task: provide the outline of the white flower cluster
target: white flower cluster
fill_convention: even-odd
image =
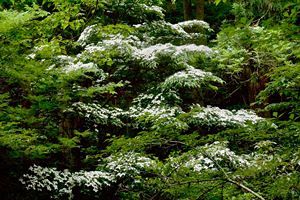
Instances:
[[[155,5],[149,6],[145,4],[141,4],[144,10],[149,13],[154,13],[158,16],[162,18],[164,16],[163,11],[164,11],[162,7],[156,6]]]
[[[72,105],[73,108],[81,115],[87,119],[85,120],[92,122],[96,124],[103,124],[105,125],[109,123],[113,123],[113,125],[120,126],[124,125],[123,124],[123,123],[120,118],[120,117],[124,115],[125,113],[122,109],[118,108],[114,108],[110,107],[111,108],[105,108],[100,105],[95,103],[91,103],[87,104],[81,102],[77,102]]]
[[[96,25],[93,25],[86,27],[82,33],[81,34],[77,41],[80,45],[85,46],[90,38],[91,38],[91,36],[97,32]]]
[[[113,51],[117,53],[119,58],[120,57],[124,59],[118,59],[119,62],[126,59],[126,58],[133,59],[132,55],[134,51],[138,51],[138,47],[145,45],[137,37],[133,36],[125,37],[120,34],[116,34],[118,35],[107,35],[107,38],[99,42],[95,45],[96,44],[90,44],[86,46],[84,52],[80,54],[77,55],[77,58],[83,60],[87,59],[94,54],[97,53],[97,55],[106,52]]]
[[[162,123],[166,123],[164,125],[168,123],[172,123],[175,119],[175,117],[183,112],[180,107],[171,106],[167,105],[167,102],[163,93],[160,93],[156,95],[152,94],[142,94],[133,100],[134,105],[130,107],[128,111],[126,111],[127,116],[133,119],[135,121],[131,124],[135,127],[139,127],[143,129],[147,129],[146,128],[145,124],[149,123],[152,124],[157,122],[163,119]],[[171,94],[173,98],[179,99],[179,97],[175,94]]]
[[[263,149],[272,147],[272,146],[277,144],[278,143],[268,140],[263,140],[265,141],[261,141],[257,143],[256,142],[255,149]]]
[[[141,93],[137,98],[133,99],[133,103],[138,106],[140,107],[153,106],[158,106],[165,103],[165,98],[163,94],[161,93],[160,93],[156,95],[150,93],[150,94]]]
[[[150,68],[156,68],[159,63],[166,60],[166,57],[171,60],[176,60],[180,64],[187,65],[187,62],[191,59],[192,55],[204,54],[209,57],[213,52],[213,50],[206,46],[202,45],[189,44],[177,46],[170,43],[162,44],[153,44],[152,39],[157,40],[151,36],[147,36],[147,31],[143,34],[144,40],[132,35],[128,37],[126,37],[120,34],[112,35],[103,33],[104,39],[96,44],[91,43],[90,38],[99,30],[95,24],[86,28],[82,33],[78,40],[81,45],[85,46],[85,50],[80,54],[78,54],[76,59],[72,61],[70,59],[66,68],[66,72],[83,68],[89,68],[94,67],[93,63],[82,64],[88,62],[90,57],[97,53],[97,56],[109,52],[114,52],[112,55],[116,57],[112,59],[116,62],[121,63],[129,61],[136,62],[143,66]],[[205,21],[193,20],[175,24],[171,24],[164,21],[157,21],[152,23],[157,23],[163,26],[167,26],[172,30],[180,35],[184,38],[193,38],[192,33],[185,32],[184,28],[199,26],[208,30],[209,26]],[[144,5],[147,9],[161,10],[161,7],[149,6]],[[144,28],[148,26],[148,24],[144,24],[140,26],[136,26],[138,31],[140,27]],[[149,26],[150,31],[156,31],[154,27]],[[167,37],[177,37],[170,33]]]
[[[198,105],[197,105],[192,108],[192,114],[190,119],[189,119],[191,123],[202,126],[215,127],[215,126],[220,127],[242,126],[246,126],[246,122],[256,123],[264,119],[258,116],[252,111],[248,111],[243,109],[236,111],[234,110],[232,111],[224,109],[221,109],[217,107],[210,107],[212,106],[202,107]]]
[[[227,147],[228,142],[224,141],[222,142],[216,141],[216,142],[200,147],[177,158],[170,159],[172,166],[178,168],[183,167],[192,169],[196,172],[200,172],[204,170],[220,170],[220,166],[223,168],[244,168],[262,165],[261,160],[268,161],[272,161],[273,157],[263,154],[254,154],[256,153],[238,155]]]
[[[203,54],[207,56],[211,55],[214,52],[208,47],[203,45],[199,45],[191,44],[178,46],[168,43],[165,44],[158,44],[139,49],[135,49],[137,50],[132,54],[133,56],[141,65],[146,66],[149,68],[156,68],[158,64],[162,61],[165,61],[166,59],[175,60],[180,60],[181,65],[187,65],[187,62],[191,59],[192,55]]]
[[[158,56],[159,55],[168,55],[179,56],[183,54],[190,53],[203,53],[207,55],[209,55],[213,53],[213,52],[209,47],[202,45],[197,46],[199,45],[192,44],[177,46],[176,46],[169,43],[165,44],[158,44],[141,49],[136,52],[134,52],[134,56],[141,59],[148,60],[155,60]]]
[[[148,168],[155,168],[157,163],[153,160],[149,158],[143,156],[138,153],[133,152],[129,152],[125,154],[120,153],[122,154],[112,155],[104,160],[108,163],[103,167],[115,175],[117,178],[121,178],[126,176],[133,177],[140,174],[140,172],[145,170]]]
[[[228,146],[228,142],[221,142],[217,141],[212,144],[207,144],[203,147],[199,149],[202,149],[199,151],[203,151],[203,149],[205,153],[204,155],[208,156],[216,162],[220,162],[226,160],[230,162],[233,166],[238,167],[243,167],[250,166],[250,162],[248,161],[252,158],[251,157],[250,155],[237,155],[226,146]]]
[[[74,63],[75,59],[73,57],[64,55],[60,55],[55,58],[58,64],[68,65],[69,64]]]
[[[165,44],[159,44],[148,46],[145,42],[141,42],[137,37],[133,36],[125,38],[119,34],[113,36],[98,43],[97,45],[91,44],[85,47],[85,51],[77,56],[79,58],[83,60],[88,57],[95,52],[99,53],[107,51],[118,51],[119,57],[123,57],[124,60],[127,59],[139,62],[141,64],[150,68],[154,68],[158,65],[160,57],[172,57],[169,59],[178,59],[178,57],[184,57],[185,62],[187,62],[188,58],[187,54],[191,55],[194,54],[204,54],[207,56],[211,55],[214,52],[209,47],[202,45],[189,44],[187,45],[176,46],[169,43]]]
[[[208,23],[201,20],[186,20],[188,21],[179,22],[178,24],[174,24],[173,26],[178,27],[180,27],[184,29],[187,28],[191,29],[192,28],[202,28],[208,30],[210,30],[210,27]]]
[[[57,65],[63,67],[61,68],[63,72],[68,73],[79,70],[85,70],[99,71],[96,64],[90,62],[88,63],[84,63],[78,60],[78,58],[74,58],[70,56],[60,55],[55,58],[56,64]],[[53,68],[55,66],[50,66],[49,70]]]
[[[116,181],[115,176],[107,172],[99,171],[87,171],[71,172],[68,170],[60,171],[55,168],[50,168],[38,166],[35,165],[29,168],[30,174],[24,174],[22,178],[20,178],[20,182],[25,185],[27,190],[32,189],[32,190],[41,191],[46,190],[53,193],[53,197],[56,198],[67,195],[69,199],[72,199],[73,197],[72,191],[74,187],[78,186],[91,191],[96,192],[100,191],[104,187],[108,186],[112,183]]]
[[[163,84],[163,87],[168,89],[175,88],[185,88],[183,87],[190,88],[200,88],[202,83],[209,82],[214,82],[223,83],[224,81],[218,77],[214,76],[211,72],[206,72],[200,69],[196,69],[192,67],[190,67],[184,71],[180,71],[172,75],[165,80]]]
[[[64,69],[65,72],[68,73],[73,71],[82,70],[97,70],[97,65],[93,63],[89,62],[91,63],[86,63],[78,62],[76,63],[70,63],[70,65],[67,65]]]
[[[209,31],[211,31],[209,24],[203,21],[199,20],[190,20],[181,22],[176,24],[172,24],[163,20],[158,20],[160,21],[154,21],[150,23],[139,24],[133,25],[139,30],[148,30],[143,36],[143,37],[155,40],[158,38],[153,38],[152,39],[151,34],[157,34],[158,32],[162,33],[166,33],[166,30],[170,31],[172,37],[184,39],[191,39],[204,34],[204,30]],[[156,35],[156,37],[161,38],[165,38],[169,36],[167,35]],[[161,31],[159,30],[165,30],[163,31],[159,32]]]
[[[137,124],[132,124],[136,127],[140,125],[142,129],[143,128],[146,128],[142,122],[149,122],[154,123],[162,119],[168,119],[173,118],[177,115],[183,112],[179,107],[156,106],[150,106],[150,105],[145,108],[143,108],[135,106],[130,107],[128,113],[130,117],[136,120]]]

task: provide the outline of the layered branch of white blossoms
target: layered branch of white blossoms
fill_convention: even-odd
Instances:
[[[38,166],[35,165],[29,168],[29,174],[24,174],[22,178],[20,178],[20,182],[25,185],[27,190],[46,191],[51,192],[53,198],[59,198],[63,196],[67,196],[69,200],[73,198],[73,188],[78,186],[83,189],[90,191],[97,192],[103,190],[101,189],[110,185],[116,181],[116,177],[112,174],[107,172],[101,171],[87,171],[71,172],[67,169],[63,171],[58,170],[55,168],[50,168]]]
[[[95,24],[87,27],[83,31],[78,40],[79,44],[85,47],[85,50],[74,58],[69,56],[59,56],[56,58],[57,64],[50,67],[49,69],[53,69],[56,66],[63,66],[62,70],[67,73],[81,69],[86,70],[97,70],[97,65],[89,61],[89,59],[94,53],[98,52],[101,56],[102,52],[117,51],[117,57],[114,61],[119,62],[130,61],[137,62],[143,66],[153,68],[157,67],[161,60],[164,62],[167,56],[171,60],[177,60],[181,64],[185,65],[192,56],[192,54],[204,54],[208,56],[214,52],[209,47],[202,45],[189,44],[178,46],[169,43],[163,44],[153,44],[148,36],[146,40],[144,40],[132,35],[128,37],[124,37],[122,34],[110,35],[101,34],[104,39],[96,44],[91,44],[91,39],[101,31],[101,26]],[[185,29],[190,29],[196,27],[200,27],[203,29],[209,29],[209,26],[206,22],[198,20],[193,20],[189,21],[181,22],[177,24],[171,24],[164,21],[156,21],[152,23],[162,24],[161,25],[163,31],[167,27],[180,35],[185,36],[182,38],[193,37],[194,33],[186,32]],[[158,12],[162,12],[161,8],[156,6],[149,6],[145,5],[142,7]],[[46,47],[46,45],[35,48],[34,52],[40,51]],[[36,53],[34,53],[28,56],[33,59],[34,59]],[[171,37],[177,37],[172,33],[166,33]],[[151,31],[157,31],[155,28],[150,26]],[[144,24],[140,26],[149,26],[149,24]],[[147,36],[147,32],[142,34],[143,36]]]
[[[271,162],[275,159],[272,155],[255,153],[238,155],[234,152],[228,148],[228,141],[221,141],[223,142],[216,141],[216,142],[199,147],[178,157],[171,157],[169,160],[171,166],[176,169],[179,170],[183,168],[187,168],[191,169],[196,172],[201,172],[209,170],[218,171],[222,171],[220,170],[225,169],[228,171],[238,169],[253,167],[262,167],[265,163]]]
[[[67,65],[64,69],[66,73],[73,72],[71,71],[84,70],[97,70],[97,65],[93,63],[89,62],[91,63],[86,63],[78,62],[76,63],[70,63],[70,65]]]
[[[87,26],[81,34],[77,41],[80,45],[85,46],[92,36],[98,32],[99,31],[96,24],[93,24],[95,25]]]
[[[195,55],[203,54],[207,56],[210,56],[213,52],[209,47],[202,45],[197,45],[193,44],[183,45],[178,46],[168,43],[164,44],[158,44],[154,45],[144,48],[138,49],[132,54],[134,58],[140,62],[143,66],[147,66],[149,68],[156,68],[161,61],[165,61],[166,59],[179,61],[183,66],[187,66],[187,62]]]
[[[93,71],[95,72],[100,70],[95,63],[90,62],[86,63],[81,62],[78,58],[74,58],[70,56],[60,55],[55,58],[56,64],[49,67],[48,70],[50,70],[54,68],[54,66],[59,66],[62,71],[66,73],[68,73],[80,70],[87,71]]]
[[[158,20],[160,21],[154,21],[150,23],[138,24],[134,25],[134,27],[138,29],[137,30],[142,32],[144,33],[142,36],[143,40],[148,40],[150,44],[156,41],[157,41],[165,43],[167,41],[174,41],[179,40],[183,41],[192,39],[196,40],[206,35],[206,32],[212,31],[212,30],[209,25],[209,24],[201,20],[192,20],[181,22],[176,24],[172,24],[163,20]]]
[[[119,108],[105,107],[95,103],[86,104],[81,102],[74,103],[72,107],[76,112],[90,122],[96,125],[104,125],[111,124],[117,126],[124,126],[123,118],[134,120],[129,122],[133,127],[147,129],[146,124],[153,124],[166,118],[170,122],[180,115],[184,113],[180,107],[167,105],[165,98],[162,94],[155,95],[151,94],[142,94],[135,99],[132,106],[127,110],[123,110]],[[243,110],[232,111],[209,106],[205,107],[201,107],[200,105],[194,105],[189,113],[187,120],[186,118],[186,123],[198,126],[212,128],[218,127],[219,128],[227,128],[241,126],[245,126],[249,123],[256,123],[263,120],[263,118],[259,117],[252,111]]]
[[[133,105],[125,112],[129,119],[133,120],[131,124],[134,128],[147,129],[149,125],[153,125],[160,121],[165,124],[159,124],[162,125],[166,125],[169,123],[174,123],[174,121],[178,115],[184,113],[180,107],[174,106],[169,105],[167,99],[166,94],[160,93],[155,95],[150,93],[151,94],[142,94],[133,100]],[[174,92],[170,91],[167,93],[176,101],[180,101],[180,97]]]
[[[254,124],[262,120],[264,119],[258,116],[252,111],[244,110],[245,109],[231,111],[226,109],[221,109],[218,107],[213,107],[209,106],[205,107],[201,107],[200,105],[197,105],[193,106],[191,111],[191,115],[188,122],[199,126],[210,127],[227,127],[244,126],[249,122],[254,123]]]
[[[154,122],[165,118],[174,117],[179,114],[183,112],[182,111],[179,107],[157,106],[148,106],[145,108],[131,106],[128,112],[130,117],[135,119],[141,122],[142,121]]]
[[[105,125],[110,124],[117,126],[124,126],[122,119],[133,119],[132,125],[135,127],[143,126],[143,122],[154,122],[166,118],[174,117],[183,112],[179,107],[171,107],[166,104],[165,98],[162,93],[161,93],[157,95],[149,94],[143,94],[139,96],[133,100],[134,105],[133,105],[127,110],[123,110],[119,108],[115,107],[104,107],[99,104],[95,103],[89,103],[77,102],[72,104],[72,109],[69,111],[74,111],[77,113],[87,121],[93,123],[95,128],[95,131],[98,132],[97,126],[101,125]]]
[[[145,4],[141,4],[141,5],[145,12],[150,13],[151,13],[155,14],[161,18],[165,17],[164,16],[164,9],[162,7],[153,5],[151,6]]]
[[[140,154],[133,152],[129,152],[125,154],[124,153],[120,153],[115,155],[113,155],[105,159],[106,164],[101,166],[118,178],[129,177],[133,178],[138,175],[142,172],[148,169],[154,169],[158,166],[157,165],[156,161],[153,160]]]
[[[81,102],[76,102],[78,103],[73,103],[72,107],[77,113],[83,117],[88,121],[93,123],[94,124],[98,124],[105,125],[110,124],[118,126],[122,126],[124,125],[121,119],[126,113],[122,109],[115,107],[109,107],[105,108],[98,104],[94,103],[90,103],[86,104]]]
[[[176,24],[172,25],[175,27],[179,27],[185,29],[185,28],[192,29],[196,29],[203,28],[201,29],[211,30],[209,24],[207,22],[200,20],[189,20],[181,22],[180,22]]]
[[[107,35],[106,39],[104,39],[96,44],[90,44],[86,46],[84,51],[82,54],[78,54],[77,57],[83,60],[96,53],[99,54],[109,51],[113,51],[118,53],[118,57],[130,58],[133,53],[139,49],[137,48],[145,45],[145,44],[139,40],[139,38],[135,36],[124,37],[124,36],[120,34],[115,34],[117,35]]]
[[[148,33],[153,31],[156,33],[160,30],[165,30],[161,32],[164,32],[167,30],[171,31],[171,35],[160,35],[166,37],[170,36],[185,39],[189,39],[194,38],[202,34],[203,30],[207,31],[211,31],[210,27],[208,23],[201,20],[190,20],[181,22],[176,24],[172,24],[163,20],[155,21],[149,23],[139,24],[133,25],[138,31],[143,30],[150,30],[143,34],[144,39],[146,38],[148,43],[151,43],[151,38],[156,41],[156,38],[151,37]],[[77,41],[81,46],[85,46],[90,43],[91,38],[93,38],[100,30],[101,32],[101,27],[95,24],[85,28]],[[144,8],[149,11],[153,11],[163,16],[163,9],[158,6],[151,6],[143,5]]]
[[[160,93],[156,95],[149,93],[151,94],[145,94],[143,93],[134,99],[133,100],[133,104],[134,104],[140,107],[145,107],[150,105],[151,106],[158,106],[166,103],[166,100],[163,94],[164,93]]]
[[[154,122],[161,119],[165,118],[174,117],[183,112],[179,107],[172,107],[167,105],[167,101],[162,93],[160,93],[156,95],[152,94],[142,94],[133,100],[134,105],[130,107],[127,113],[129,117],[138,121],[143,121]]]
[[[202,45],[197,45],[193,44],[183,45],[178,46],[168,43],[164,44],[148,45],[144,42],[140,41],[136,36],[125,37],[119,34],[117,35],[113,35],[109,38],[99,42],[96,45],[92,44],[86,46],[85,51],[77,56],[80,60],[84,61],[94,54],[100,55],[105,52],[112,51],[116,52],[117,54],[115,61],[120,62],[130,61],[138,63],[149,68],[155,68],[163,61],[167,58],[171,60],[176,60],[183,65],[187,65],[186,63],[195,55],[202,54],[208,56],[212,55],[213,53],[212,49],[206,46]]]
[[[46,191],[50,192],[53,198],[69,197],[67,199],[73,199],[73,189],[78,186],[82,192],[86,191],[95,193],[100,192],[103,188],[108,187],[120,180],[124,181],[124,178],[129,178],[135,180],[130,185],[133,186],[141,180],[139,179],[141,172],[148,170],[149,168],[156,169],[156,161],[133,152],[129,152],[126,154],[121,154],[113,155],[103,160],[107,163],[99,166],[104,170],[71,172],[68,170],[61,171],[54,168],[43,167],[35,165],[29,168],[29,174],[24,174],[22,178],[20,178],[20,182],[25,185],[27,190]]]
[[[169,89],[176,88],[201,88],[202,85],[207,83],[212,82],[223,84],[224,82],[223,80],[216,76],[215,76],[210,72],[206,72],[200,69],[196,69],[192,67],[190,67],[185,70],[181,71],[180,71],[172,75],[165,80],[163,84],[162,83],[163,88]]]
[[[126,37],[120,34],[112,35],[105,35],[104,39],[95,44],[89,42],[92,37],[99,31],[100,31],[98,26],[94,25],[87,27],[82,33],[78,41],[85,49],[83,53],[78,55],[79,60],[83,62],[95,53],[98,55],[105,52],[112,51],[117,52],[117,57],[115,61],[119,62],[130,61],[137,62],[142,65],[151,68],[156,68],[161,58],[164,62],[167,56],[171,60],[175,60],[180,61],[184,66],[194,54],[204,54],[207,56],[213,55],[213,51],[209,47],[202,45],[189,44],[177,46],[170,43],[160,44],[153,44],[152,39],[156,40],[158,37],[147,36],[147,33],[152,31],[157,32],[155,23],[159,28],[161,25],[161,30],[166,30],[166,26],[171,29],[171,33],[167,33],[166,37],[177,37],[182,36],[183,40],[194,37],[196,33],[185,32],[185,29],[191,29],[195,27],[200,27],[203,29],[209,29],[209,26],[206,22],[198,20],[193,20],[191,21],[187,21],[176,24],[171,24],[164,21],[156,21],[149,24],[145,24],[138,26],[137,30],[145,28],[150,30],[142,34],[143,39],[133,35]]]

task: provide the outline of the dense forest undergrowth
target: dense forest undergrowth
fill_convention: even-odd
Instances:
[[[300,51],[299,44],[300,0],[206,0],[178,1],[144,0],[1,0],[0,6],[0,198],[4,200],[35,199],[150,199],[154,200],[183,199],[300,199]]]

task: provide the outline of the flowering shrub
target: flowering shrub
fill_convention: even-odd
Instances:
[[[297,0],[283,1],[235,1],[217,0],[215,5],[210,1],[205,1],[205,18],[215,28],[216,34],[212,32],[209,24],[200,20],[180,21],[183,13],[185,18],[192,18],[194,13],[198,16],[204,1],[193,1],[191,12],[187,3],[156,0],[86,0],[80,1],[46,0],[26,0],[19,1],[5,0],[0,2],[0,144],[1,175],[0,188],[1,199],[90,199],[247,199],[299,199],[300,138],[299,113],[299,43],[298,39],[299,6]],[[255,9],[267,8],[263,13],[254,13]],[[163,20],[165,14],[172,23]]]

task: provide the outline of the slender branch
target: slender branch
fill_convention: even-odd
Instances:
[[[252,194],[258,198],[262,200],[265,200],[265,198],[264,198],[260,195],[249,188],[241,183],[238,182],[233,180],[234,179],[228,178],[227,179],[228,181],[244,189],[248,192]]]
[[[261,20],[267,15],[270,10],[269,6],[268,8],[264,15],[263,15],[258,19],[255,21],[253,21],[254,25],[254,26],[258,26]]]
[[[219,178],[217,179],[209,179],[195,180],[187,181],[183,182],[171,183],[170,186],[175,185],[181,185],[193,183],[209,182],[218,181],[224,181],[228,179],[223,179]]]
[[[164,143],[170,143],[181,144],[187,146],[187,144],[183,142],[180,141],[168,140],[164,138],[162,138],[160,139],[166,142]]]
[[[153,195],[155,196],[153,196],[148,200],[152,200],[156,198],[156,196],[157,196],[161,193],[157,192]]]
[[[232,92],[228,95],[227,96],[226,98],[229,98],[230,97],[242,87],[240,86],[238,87]]]

